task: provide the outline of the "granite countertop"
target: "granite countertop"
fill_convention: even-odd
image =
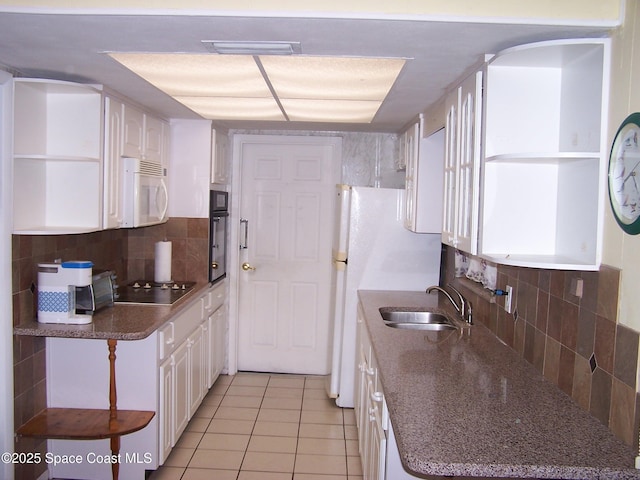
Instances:
[[[364,311],[366,325],[377,361],[379,374],[403,465],[411,473],[422,476],[449,476],[574,479],[617,479],[640,478],[640,471],[634,468],[635,452],[557,387],[549,382],[534,368],[480,324],[454,331],[438,332],[393,329],[385,326],[378,311],[379,307],[427,307],[450,315],[455,314],[441,294],[418,292],[360,291],[359,295]]]
[[[100,310],[94,315],[91,323],[82,325],[47,323],[40,323],[35,319],[31,321],[22,323],[14,328],[14,335],[57,337],[93,339],[138,340],[146,338],[174,316],[191,305],[210,284],[206,283],[197,283],[193,290],[185,295],[172,305],[147,305],[119,304]]]

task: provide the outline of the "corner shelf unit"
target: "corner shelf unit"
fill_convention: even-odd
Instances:
[[[52,439],[85,440],[110,439],[111,452],[114,458],[119,458],[120,448],[120,437],[140,430],[147,426],[155,415],[154,411],[121,410],[117,409],[117,396],[115,370],[117,339],[107,339],[110,378],[109,379],[109,409],[55,408],[47,408],[17,429],[16,434],[21,436]],[[112,467],[112,480],[119,480],[119,462],[113,462]]]
[[[551,269],[596,270],[600,265],[602,228],[606,189],[606,120],[608,109],[609,73],[610,56],[608,39],[578,39],[553,41],[514,47],[495,56],[486,66],[485,85],[483,182],[479,250],[480,255],[498,263]]]
[[[101,87],[61,81],[23,78],[15,78],[14,86],[14,234],[50,233],[55,234],[96,231],[101,228],[102,196],[103,104]]]
[[[154,416],[154,412],[127,410],[117,410],[116,418],[111,418],[110,410],[94,409],[64,408],[47,408],[19,428],[16,433],[22,436],[51,439],[88,440],[112,438],[133,433],[145,427]]]

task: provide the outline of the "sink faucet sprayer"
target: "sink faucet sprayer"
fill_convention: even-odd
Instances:
[[[468,324],[472,324],[472,306],[471,302],[464,297],[457,289],[450,284],[446,285],[457,295],[460,301],[460,305],[458,306],[454,299],[451,296],[444,288],[437,286],[431,286],[426,289],[426,293],[430,293],[435,290],[442,292],[448,299],[457,311],[461,316]]]

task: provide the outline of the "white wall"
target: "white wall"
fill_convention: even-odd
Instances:
[[[14,430],[13,420],[14,416],[13,391],[13,331],[12,308],[12,273],[11,266],[12,252],[11,248],[12,214],[12,163],[11,159],[12,145],[12,130],[11,126],[12,104],[12,76],[0,70],[0,317],[1,321],[0,326],[0,452],[13,452],[14,446],[13,434]],[[10,480],[14,479],[13,465],[2,462],[0,466],[0,478]]]
[[[213,0],[206,2],[199,0],[0,0],[0,6],[7,5],[14,9],[45,11],[62,8],[86,11],[92,10],[113,11],[149,9],[166,10],[171,9],[173,14],[196,12],[212,12],[229,15],[292,16],[313,16],[379,18],[383,16],[403,17],[416,16],[438,19],[464,18],[468,20],[493,21],[497,19],[528,23],[532,18],[548,24],[555,19],[562,20],[572,19],[600,24],[615,21],[619,18],[621,0],[538,0],[534,1],[488,0],[398,0],[391,2],[387,0],[325,0],[321,2],[301,2],[297,0]]]
[[[640,9],[636,0],[626,0],[626,18],[623,26],[614,36],[612,42],[612,71],[611,80],[609,140],[608,147],[610,148],[620,123],[631,113],[640,111],[640,40]],[[603,251],[603,263],[622,269],[618,314],[619,322],[635,330],[640,332],[640,297],[638,293],[640,286],[640,235],[634,236],[624,233],[616,223],[608,202],[606,206]]]

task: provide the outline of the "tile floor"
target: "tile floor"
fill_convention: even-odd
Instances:
[[[353,409],[340,409],[326,396],[323,377],[252,373],[239,373],[234,376],[221,375],[210,391],[164,465],[150,476],[150,480],[362,480],[362,472],[357,443],[357,434]]]

